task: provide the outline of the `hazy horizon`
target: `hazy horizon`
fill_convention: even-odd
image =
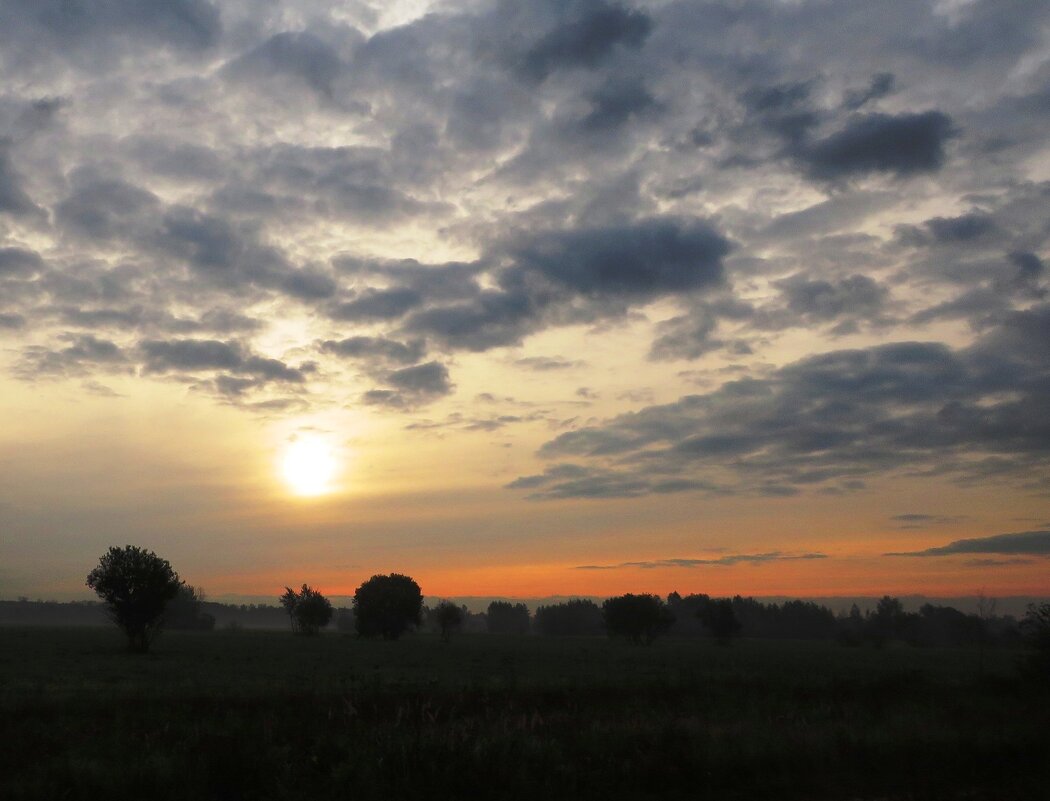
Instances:
[[[540,0],[398,0],[394,3],[248,0],[61,4],[11,0],[0,5],[0,449],[0,597],[89,598],[83,579],[108,546],[140,545],[169,560],[187,582],[233,595],[271,597],[302,581],[343,597],[374,573],[408,573],[433,597],[591,595],[662,591],[769,596],[1050,596],[1050,68],[1050,3],[926,0],[860,4],[802,0]]]

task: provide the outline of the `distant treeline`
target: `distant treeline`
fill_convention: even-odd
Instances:
[[[681,595],[672,592],[662,603],[671,620],[665,633],[672,636],[701,637],[717,636],[710,623],[717,604],[725,617],[731,608],[732,634],[748,638],[834,640],[844,645],[881,644],[892,641],[931,646],[1013,645],[1021,640],[1018,621],[1010,616],[998,616],[986,608],[983,614],[963,612],[949,606],[926,604],[917,612],[905,612],[900,600],[886,595],[875,608],[863,614],[856,605],[847,613],[837,615],[826,607],[811,601],[764,602],[739,596],[720,600],[704,594]],[[461,632],[512,635],[536,634],[545,636],[602,635],[608,633],[602,607],[589,599],[576,599],[540,606],[531,614],[525,604],[498,600],[490,603],[486,612],[472,612],[462,606]],[[166,629],[278,629],[290,626],[287,611],[278,605],[210,603],[196,590],[181,596],[166,611]],[[21,600],[0,602],[0,625],[82,626],[110,624],[104,604],[91,601],[62,602]],[[353,608],[337,608],[331,626],[342,633],[354,633]],[[424,608],[424,630],[439,631],[435,608]]]

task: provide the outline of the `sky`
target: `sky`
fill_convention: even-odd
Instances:
[[[613,0],[330,2],[308,0],[9,0],[0,5],[0,470],[0,597],[90,598],[83,579],[109,545],[150,547],[211,596],[273,594],[304,582],[344,596],[374,573],[406,572],[431,596],[607,595],[630,592],[784,595],[1050,595],[1050,4],[1018,0],[742,0],[620,3]]]

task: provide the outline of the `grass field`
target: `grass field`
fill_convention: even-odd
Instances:
[[[902,647],[846,648],[815,642],[742,641],[724,649],[705,640],[666,638],[647,648],[599,638],[463,636],[448,644],[421,634],[397,642],[363,641],[335,633],[308,639],[280,632],[165,633],[148,655],[127,654],[116,629],[0,629],[0,799],[200,799],[631,798],[672,799],[1050,799],[1050,693],[1016,678],[1014,651],[988,651],[981,666],[977,652]]]

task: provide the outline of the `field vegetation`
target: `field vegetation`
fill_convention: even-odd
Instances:
[[[364,639],[335,631],[304,639],[283,631],[167,631],[147,654],[129,654],[117,628],[18,628],[0,629],[0,796],[5,799],[81,799],[147,797],[158,799],[490,798],[803,799],[1046,799],[1050,781],[1050,694],[1045,683],[1018,669],[1023,653],[1015,648],[914,647],[898,641],[844,647],[831,641],[741,638],[724,648],[710,638],[667,635],[646,646],[607,637],[462,634],[444,643],[437,634],[411,633],[398,640]]]

